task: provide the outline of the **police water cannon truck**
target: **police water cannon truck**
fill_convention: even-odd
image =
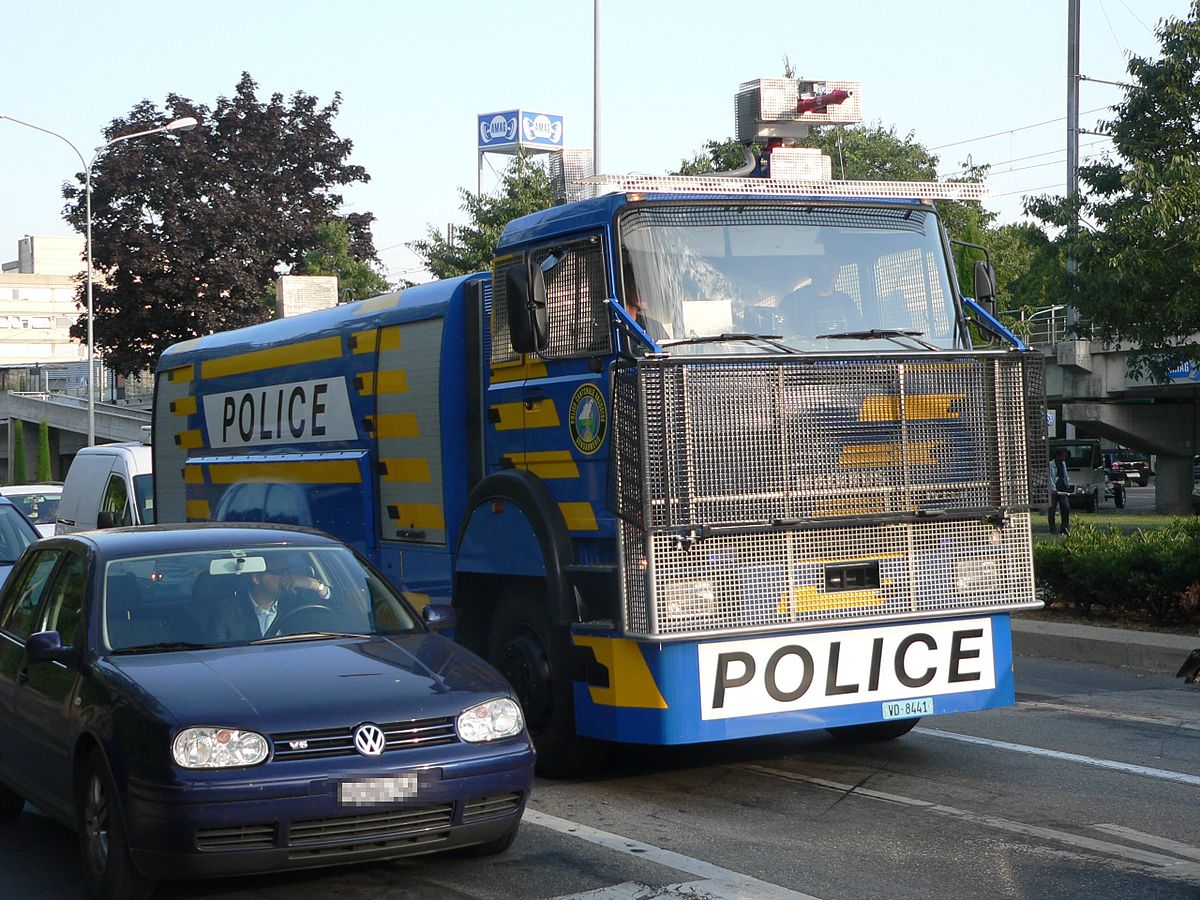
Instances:
[[[975,300],[962,296],[934,200],[980,197],[975,184],[850,182],[829,179],[829,162],[786,143],[809,124],[854,120],[858,86],[761,78],[738,92],[739,136],[766,148],[743,176],[593,178],[598,195],[516,219],[501,234],[492,271],[436,282],[331,309],[192,340],[169,348],[158,365],[154,415],[155,495],[159,521],[270,521],[322,528],[351,542],[412,597],[456,607],[458,639],[491,660],[516,686],[546,774],[575,774],[596,765],[612,742],[670,745],[825,729],[851,739],[897,738],[924,717],[1010,705],[1014,697],[1010,613],[1035,607],[1030,512],[1048,498],[1043,363],[991,315],[992,273],[977,265]]]

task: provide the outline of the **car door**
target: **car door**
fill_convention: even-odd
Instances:
[[[36,769],[27,769],[24,751],[25,740],[18,732],[15,716],[16,700],[24,664],[24,648],[26,640],[35,631],[38,611],[51,576],[65,551],[61,546],[31,551],[25,555],[0,596],[0,718],[8,727],[0,727],[0,768],[6,781],[19,786],[28,797],[25,786],[41,781]]]
[[[44,801],[69,811],[71,801],[71,751],[78,728],[78,710],[74,702],[78,691],[79,673],[78,663],[69,664],[57,661],[31,661],[26,657],[17,675],[14,697],[14,724],[18,734],[17,759],[19,765],[31,772],[38,771],[48,790]],[[80,647],[84,639],[83,623],[87,580],[87,557],[76,548],[64,552],[45,589],[35,617],[32,633],[57,631],[64,646]]]

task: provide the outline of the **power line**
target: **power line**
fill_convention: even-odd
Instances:
[[[1155,32],[1141,20],[1128,5],[1124,0],[1120,0],[1121,3],[1133,18],[1146,29],[1152,36]]]
[[[1003,175],[1013,171],[1020,171],[1023,169],[998,169],[999,166],[1011,166],[1011,163],[1035,159],[1046,156],[1060,156],[1066,152],[1062,148],[1019,157],[1013,157],[1006,160],[980,164],[989,168],[988,177]],[[961,174],[969,167],[965,165],[939,174],[935,177],[941,179]],[[1081,147],[1090,147],[1109,142],[1106,140],[1098,140],[1081,145]],[[1064,161],[1060,159],[1048,164],[1058,164]],[[1094,154],[1089,158],[1096,158]]]
[[[1101,11],[1104,18],[1116,45],[1119,53],[1123,55],[1127,53],[1126,48],[1122,46],[1113,27],[1110,19],[1105,8],[1103,0],[1099,0]]]
[[[928,148],[931,152],[934,151],[996,137],[1057,123],[1065,121],[1066,115],[1053,119],[1000,131],[994,133]],[[1080,115],[1086,115],[1108,109],[1112,109],[1114,104],[1104,106],[1085,111]]]

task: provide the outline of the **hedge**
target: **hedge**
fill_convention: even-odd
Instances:
[[[1038,592],[1044,603],[1077,608],[1085,617],[1101,614],[1114,618],[1158,625],[1200,625],[1200,517],[1172,519],[1165,527],[1128,533],[1083,523],[1074,526],[1067,536],[1034,544],[1034,570]]]

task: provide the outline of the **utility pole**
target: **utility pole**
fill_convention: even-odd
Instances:
[[[600,119],[601,111],[600,76],[600,0],[594,0],[594,113],[593,162],[593,175],[601,175],[601,132]]]
[[[1068,11],[1067,56],[1067,153],[1066,196],[1069,203],[1074,203],[1078,196],[1079,128],[1079,90],[1080,74],[1079,70],[1080,0],[1067,0]],[[1073,304],[1068,303],[1067,314],[1068,329],[1077,323],[1078,314]],[[1076,261],[1068,256],[1066,268],[1069,279],[1075,275],[1077,268]],[[1078,214],[1069,229],[1072,235],[1078,231]]]

